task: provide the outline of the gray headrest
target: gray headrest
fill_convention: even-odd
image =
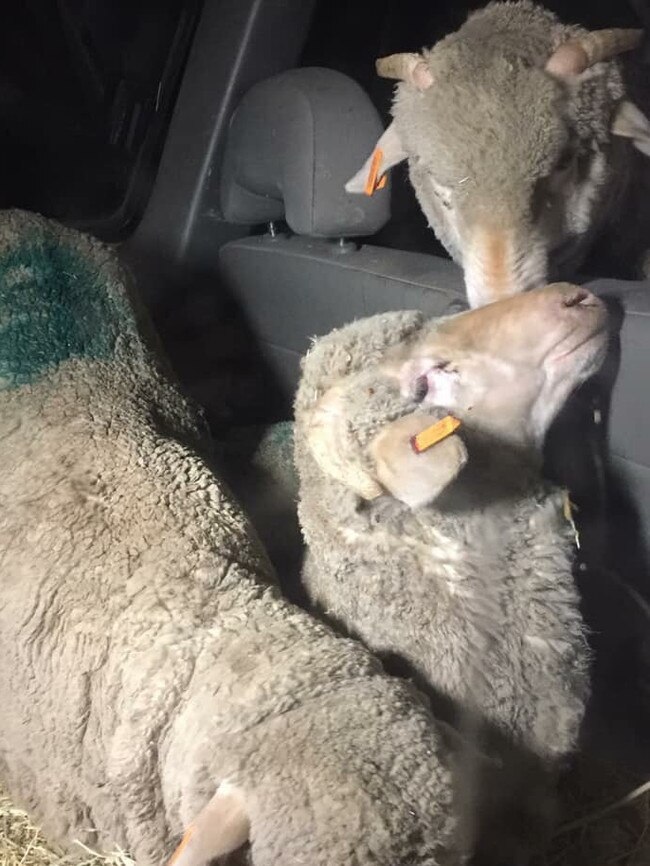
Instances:
[[[390,214],[389,184],[371,197],[345,193],[344,185],[367,158],[383,130],[380,118],[366,94],[353,80],[336,71],[322,68],[305,68],[286,71],[254,86],[240,103],[231,120],[221,178],[221,208],[225,219],[234,223],[253,225],[284,218],[296,234],[324,237],[361,236],[376,233],[387,221]]]

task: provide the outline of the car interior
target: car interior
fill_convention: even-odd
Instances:
[[[354,319],[389,310],[418,309],[436,317],[466,309],[462,274],[436,240],[418,206],[403,167],[395,168],[385,189],[370,197],[346,195],[343,185],[365,160],[388,121],[393,84],[375,76],[374,59],[392,52],[418,50],[460,26],[469,12],[485,3],[416,0],[131,0],[31,0],[13,7],[1,32],[0,89],[3,206],[32,209],[116,244],[150,312],[172,366],[185,389],[202,406],[216,440],[231,457],[225,470],[230,484],[246,505],[290,597],[302,601],[297,580],[302,545],[292,497],[263,496],[247,469],[257,441],[268,425],[289,421],[302,357],[313,338]],[[598,661],[591,732],[593,747],[650,773],[650,405],[647,382],[650,369],[650,286],[588,262],[579,280],[606,300],[621,321],[617,343],[603,375],[580,390],[554,426],[547,444],[548,472],[567,486],[577,506],[581,544],[578,576]],[[568,21],[592,27],[639,27],[649,19],[643,3],[546,0],[544,5]]]

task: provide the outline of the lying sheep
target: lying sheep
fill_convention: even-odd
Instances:
[[[466,313],[426,323],[419,313],[388,313],[355,323],[318,340],[303,362],[303,374],[296,400],[296,460],[300,481],[299,518],[308,550],[303,576],[308,593],[332,617],[379,654],[404,662],[411,674],[495,731],[497,738],[543,766],[554,767],[575,749],[589,689],[589,659],[572,568],[574,536],[564,514],[564,492],[540,477],[541,447],[547,428],[571,392],[601,365],[607,341],[605,306],[585,290],[561,283]],[[462,422],[459,430],[420,454],[413,450],[410,438],[449,413]]]
[[[451,255],[463,268],[469,301],[473,307],[572,274],[583,261],[596,236],[609,228],[612,245],[618,248],[618,265],[640,260],[648,249],[650,181],[650,122],[629,99],[616,56],[639,45],[641,30],[605,30],[590,33],[579,27],[564,25],[550,12],[525,0],[513,3],[493,3],[471,15],[461,29],[420,54],[399,54],[377,61],[379,75],[400,80],[393,105],[393,121],[378,143],[377,177],[406,158],[416,196],[433,230]],[[345,187],[350,192],[373,191],[367,187],[372,157]]]
[[[207,447],[197,416],[160,372],[161,367],[142,340],[116,262],[100,244],[32,216],[14,212],[0,216],[0,562],[0,777],[4,786],[40,820],[52,840],[130,851],[139,866],[160,866],[179,834],[192,823],[187,843],[178,853],[174,866],[200,866],[250,841],[253,865],[429,864],[453,862],[454,827],[450,770],[441,761],[442,741],[422,698],[408,685],[389,678],[361,645],[339,637],[278,596],[268,564],[245,519],[197,451]]]

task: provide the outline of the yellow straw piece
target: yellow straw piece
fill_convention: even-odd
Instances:
[[[415,453],[420,453],[430,448],[436,444],[454,433],[459,427],[461,422],[453,416],[448,415],[411,438],[411,444]]]

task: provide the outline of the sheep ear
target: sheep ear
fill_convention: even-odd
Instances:
[[[348,193],[372,195],[375,191],[383,186],[382,179],[388,170],[405,159],[407,155],[403,149],[400,139],[393,122],[380,137],[372,153],[358,172],[346,183],[345,188]]]
[[[412,445],[412,438],[440,419],[417,414],[403,417],[386,426],[371,443],[370,452],[375,464],[377,478],[390,494],[413,509],[430,504],[457,476],[467,461],[467,451],[461,438],[455,434],[448,436],[427,450],[417,454]]]
[[[650,156],[650,122],[642,112],[632,103],[624,100],[617,113],[612,128],[612,134],[619,136],[632,139],[634,146],[645,155]]]
[[[213,860],[231,853],[243,845],[249,838],[250,824],[241,791],[224,782],[210,801],[204,808],[187,830],[181,842],[167,866],[206,866]]]
[[[382,487],[367,471],[361,464],[359,457],[354,452],[345,429],[345,418],[341,402],[343,391],[340,386],[335,386],[328,391],[313,411],[306,426],[306,441],[311,452],[320,469],[327,475],[351,489],[362,498],[368,500],[374,499],[383,493]]]

